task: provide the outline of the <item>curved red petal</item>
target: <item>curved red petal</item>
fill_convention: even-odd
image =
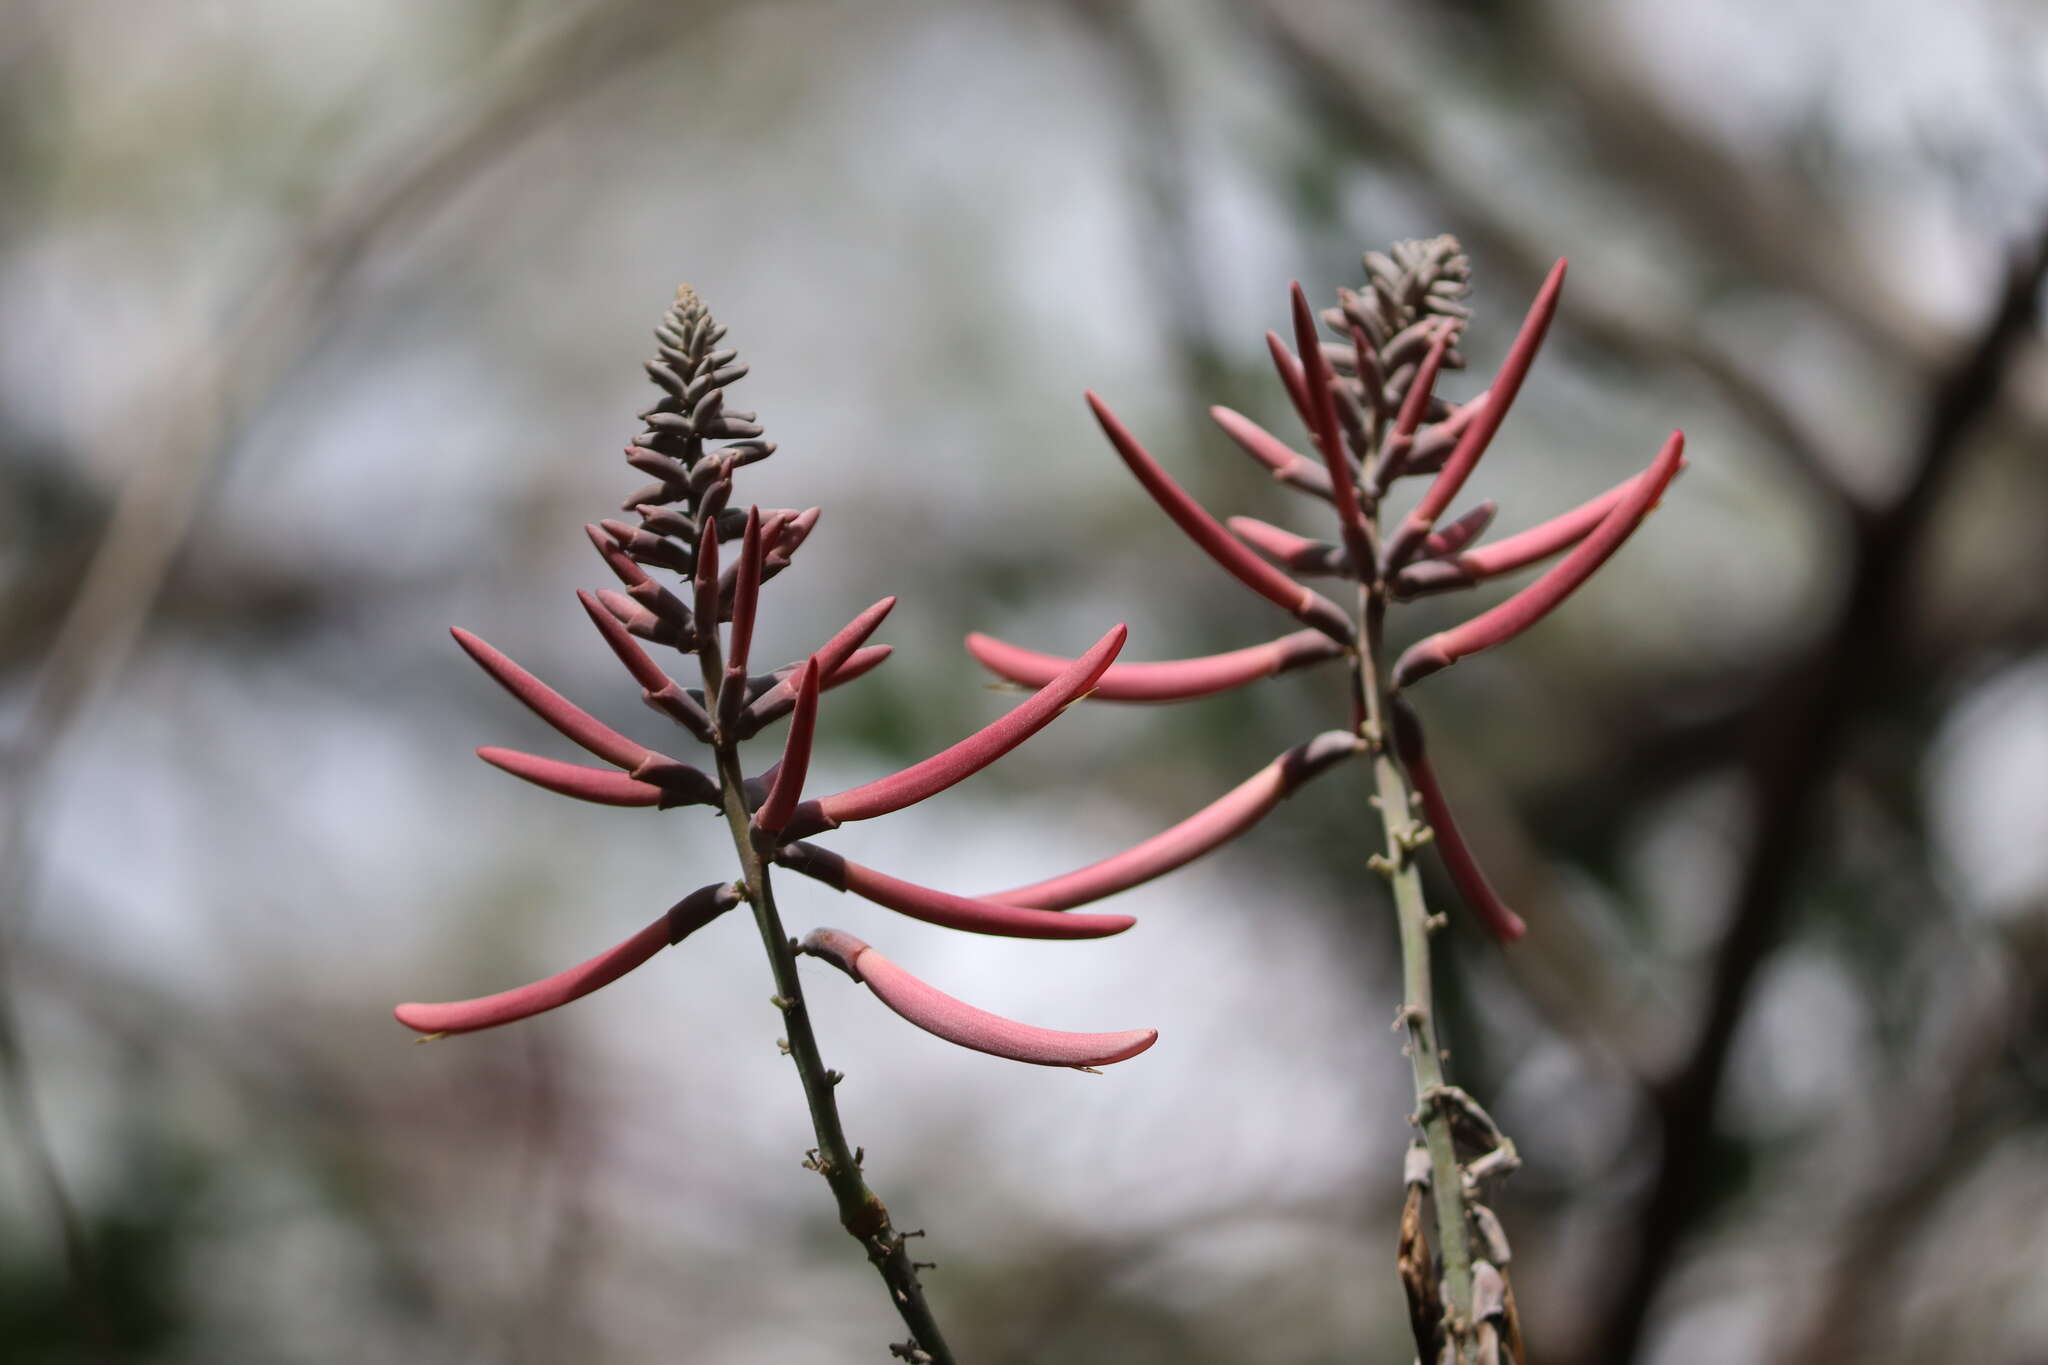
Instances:
[[[1565,558],[1532,583],[1492,609],[1410,647],[1397,661],[1392,675],[1395,688],[1404,687],[1447,666],[1465,656],[1507,641],[1540,621],[1606,561],[1643,520],[1683,465],[1683,434],[1674,431],[1649,469],[1629,485],[1627,494]]]
[[[828,930],[812,935],[804,947],[842,965],[899,1016],[941,1038],[970,1049],[1031,1064],[1067,1067],[1100,1067],[1135,1056],[1156,1043],[1157,1031],[1149,1029],[1107,1033],[1072,1033],[1023,1024],[973,1007],[932,987],[850,935]]]
[[[833,887],[926,922],[962,931],[1021,938],[1065,940],[1108,937],[1129,929],[1136,921],[1127,915],[1068,914],[952,894],[896,878],[801,841],[785,848],[777,855],[778,863]]]
[[[1491,387],[1484,409],[1466,426],[1455,448],[1415,509],[1401,523],[1388,549],[1389,562],[1399,565],[1411,555],[1458,492],[1499,429],[1543,341],[1555,313],[1567,263],[1560,259],[1553,267],[1537,295]]]
[[[1055,911],[1086,903],[1126,890],[1183,866],[1249,829],[1297,788],[1359,750],[1361,740],[1346,731],[1329,731],[1289,750],[1229,792],[1177,824],[1131,848],[1083,868],[1026,886],[990,893],[983,899]]]
[[[1102,674],[1089,696],[1094,700],[1137,702],[1168,702],[1206,696],[1289,670],[1340,656],[1343,648],[1320,631],[1304,630],[1244,649],[1188,659],[1113,665]],[[977,632],[966,636],[966,649],[986,668],[1004,678],[1030,686],[1042,686],[1072,664],[1070,660],[1025,649]]]
[[[1098,421],[1120,457],[1150,495],[1197,545],[1240,582],[1308,624],[1348,644],[1355,637],[1351,622],[1335,604],[1286,576],[1231,536],[1221,524],[1173,481],[1097,395],[1091,392],[1086,395]]]
[[[791,724],[787,733],[783,758],[779,764],[772,787],[753,817],[755,828],[777,832],[786,825],[799,799],[811,756],[819,690],[819,666],[815,657],[806,662],[800,677]]]
[[[623,768],[633,769],[657,754],[592,717],[477,636],[460,628],[451,628],[452,636],[471,658],[514,697],[565,736],[592,753]]]
[[[424,1034],[450,1034],[480,1030],[517,1021],[560,1007],[597,990],[639,967],[665,947],[676,943],[736,903],[739,898],[730,883],[719,883],[694,892],[657,920],[615,947],[575,967],[533,983],[485,997],[457,1002],[400,1004],[393,1015],[406,1026]]]

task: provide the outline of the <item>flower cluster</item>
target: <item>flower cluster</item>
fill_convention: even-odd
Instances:
[[[1376,677],[1360,677],[1350,725],[1300,744],[1219,800],[1109,866],[1120,888],[1165,871],[1244,832],[1296,786],[1348,756],[1390,743],[1422,805],[1452,882],[1489,928],[1504,941],[1520,937],[1526,926],[1490,887],[1458,828],[1427,754],[1419,718],[1399,692],[1464,657],[1510,640],[1549,614],[1608,558],[1645,518],[1682,465],[1683,435],[1674,432],[1649,468],[1579,507],[1518,534],[1479,543],[1497,511],[1491,500],[1443,520],[1509,411],[1556,312],[1566,263],[1550,271],[1489,389],[1459,404],[1436,395],[1437,376],[1464,363],[1457,346],[1467,318],[1468,267],[1453,238],[1439,238],[1367,255],[1368,290],[1339,290],[1337,305],[1316,316],[1298,284],[1292,290],[1293,347],[1273,332],[1266,337],[1275,368],[1316,454],[1311,458],[1231,408],[1213,407],[1210,415],[1231,441],[1288,487],[1328,506],[1335,522],[1332,540],[1316,540],[1248,516],[1219,521],[1181,488],[1098,396],[1087,400],[1115,452],[1149,495],[1196,545],[1243,585],[1294,616],[1305,628],[1257,645],[1203,658],[1112,665],[1090,695],[1102,700],[1168,702],[1197,698],[1295,669],[1348,657],[1356,675],[1375,675],[1380,619],[1387,603],[1477,585],[1563,553],[1561,561],[1500,604],[1410,647],[1395,663],[1382,693]],[[975,633],[967,647],[986,668],[1015,682],[1041,686],[1070,662]],[[1379,510],[1397,479],[1432,476],[1418,503],[1383,536]],[[1319,578],[1352,581],[1359,605],[1349,611],[1302,581]]]
[[[1001,758],[1097,685],[1126,639],[1119,625],[1082,656],[1051,671],[1034,694],[988,727],[903,771],[828,796],[806,797],[805,785],[822,694],[861,676],[887,659],[890,648],[866,643],[896,600],[877,601],[801,661],[762,673],[749,672],[762,587],[788,567],[817,522],[819,510],[733,506],[734,474],[775,452],[752,413],[728,409],[725,390],[747,372],[695,293],[685,287],[657,333],[658,354],[645,368],[662,392],[625,459],[652,480],[623,504],[638,524],[610,519],[585,530],[622,588],[578,594],[591,622],[652,706],[713,752],[712,772],[633,741],[588,713],[476,636],[458,628],[454,638],[484,671],[551,727],[608,766],[591,766],[496,746],[478,750],[483,760],[542,788],[574,799],[625,807],[706,806],[724,811],[740,843],[742,878],[701,886],[616,947],[552,977],[477,1000],[397,1006],[398,1021],[424,1034],[441,1035],[499,1026],[565,1005],[616,980],[743,901],[768,918],[767,865],[778,865],[926,922],[977,933],[1055,939],[1103,937],[1131,927],[1129,916],[1062,913],[1119,887],[1113,876],[1088,891],[1086,871],[1034,890],[988,897],[950,895],[861,865],[806,841],[848,822],[885,816],[937,794]],[[803,951],[838,966],[910,1022],[965,1047],[1044,1066],[1093,1067],[1129,1058],[1155,1042],[1155,1030],[1073,1034],[1033,1027],[977,1010],[923,983],[860,940],[823,928],[803,942]],[[743,776],[738,745],[787,717],[781,760],[757,776]],[[702,685],[688,687],[667,672],[649,645],[696,658]]]

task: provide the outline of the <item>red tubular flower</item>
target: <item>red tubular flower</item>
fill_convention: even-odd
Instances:
[[[696,617],[707,639],[716,639],[716,623],[720,620],[719,565],[719,545],[715,517],[705,516],[698,540],[692,582]]]
[[[1495,607],[1451,629],[1431,636],[1410,648],[1397,661],[1391,677],[1396,688],[1405,687],[1467,655],[1511,639],[1541,620],[1603,564],[1643,520],[1683,465],[1684,434],[1674,431],[1650,467],[1627,486],[1627,494],[1608,511],[1595,530],[1584,537],[1568,556],[1534,582]]]
[[[1095,685],[1127,638],[1126,627],[1118,625],[1038,692],[992,724],[938,754],[897,773],[829,797],[800,805],[787,828],[791,837],[801,837],[835,827],[848,821],[879,817],[933,796],[996,761],[1034,734]]]
[[[1334,499],[1334,492],[1328,471],[1293,449],[1251,420],[1230,408],[1219,405],[1209,408],[1209,415],[1233,442],[1271,471],[1276,480],[1326,499]]]
[[[1026,886],[988,894],[983,900],[1056,911],[1098,900],[1133,887],[1177,869],[1251,828],[1294,790],[1358,751],[1361,741],[1349,732],[1332,730],[1292,748],[1225,795],[1174,826],[1129,849],[1081,869]]]
[[[1404,519],[1388,547],[1388,563],[1398,566],[1409,558],[1461,488],[1504,419],[1542,343],[1556,308],[1567,265],[1562,258],[1555,264],[1538,293],[1492,386],[1485,407],[1467,426],[1445,464],[1417,507]]]
[[[1514,942],[1526,932],[1526,923],[1502,901],[1484,875],[1462,835],[1427,755],[1419,719],[1407,704],[1396,697],[1392,707],[1393,733],[1396,753],[1421,799],[1436,845],[1454,885],[1472,909],[1501,942]]]
[[[1397,594],[1405,598],[1461,588],[1520,569],[1572,546],[1598,526],[1643,475],[1638,474],[1575,508],[1517,534],[1459,553],[1460,547],[1439,552],[1425,548],[1426,557],[1401,568],[1394,583]]]
[[[1348,645],[1355,636],[1351,622],[1334,603],[1287,577],[1235,539],[1165,472],[1099,398],[1092,391],[1086,396],[1099,422],[1120,457],[1150,495],[1198,546],[1241,582],[1311,626]]]
[[[1149,1029],[1112,1033],[1070,1033],[1026,1025],[974,1008],[924,983],[852,935],[824,928],[806,937],[802,950],[832,963],[869,989],[899,1016],[941,1038],[970,1049],[1031,1064],[1077,1068],[1101,1067],[1139,1054],[1156,1042],[1157,1031]]]
[[[1091,694],[1092,699],[1133,702],[1169,702],[1204,696],[1341,655],[1343,649],[1322,632],[1307,629],[1258,645],[1220,654],[1180,660],[1112,665],[1099,677]],[[977,632],[966,636],[966,648],[985,668],[1008,680],[1030,686],[1043,686],[1074,664],[1071,660],[1027,650]]]
[[[787,823],[799,800],[810,760],[820,686],[818,660],[814,657],[806,662],[798,685],[791,724],[787,733],[784,752],[772,787],[753,817],[753,824],[758,831],[780,831]]]
[[[643,690],[643,701],[680,723],[702,742],[711,743],[714,737],[710,719],[703,706],[656,664],[613,613],[591,593],[578,591],[578,598],[592,622],[613,652]]]
[[[1267,331],[1265,337],[1275,369],[1303,426],[1312,430],[1314,426],[1313,408],[1302,363],[1288,349],[1281,337],[1273,331]]]
[[[664,757],[596,720],[477,636],[460,628],[450,629],[455,640],[484,671],[543,720],[586,750],[620,767],[631,770],[650,760]]]
[[[1290,572],[1305,575],[1350,576],[1350,559],[1340,547],[1308,538],[1256,518],[1234,515],[1226,519],[1225,525],[1235,535]]]
[[[727,656],[728,669],[736,672],[743,683],[752,640],[763,570],[764,536],[758,508],[750,508],[744,526],[741,559],[738,564],[731,618],[731,627]]]
[[[480,1030],[518,1021],[559,1007],[594,992],[644,964],[663,948],[675,944],[740,901],[732,883],[718,883],[698,889],[672,907],[666,914],[619,945],[579,965],[549,978],[490,996],[458,1002],[400,1004],[393,1012],[400,1023],[425,1035],[442,1035]]]
[[[857,678],[889,657],[890,647],[883,646],[864,651],[862,645],[892,609],[897,600],[892,594],[862,611],[815,652],[826,689]],[[740,721],[740,736],[747,737],[788,712],[793,703],[798,671],[792,668],[779,681],[753,699]]]
[[[671,807],[689,804],[717,805],[719,798],[718,786],[707,775],[675,760],[659,759],[639,766],[631,774],[570,763],[496,746],[478,747],[477,756],[508,773],[558,794],[599,804],[627,807]]]
[[[1417,325],[1433,325],[1436,334],[1405,394],[1402,406],[1381,454],[1376,487],[1382,495],[1393,478],[1403,472],[1416,433],[1427,410],[1441,366],[1456,334],[1456,327],[1447,323]]]
[[[1485,531],[1496,515],[1497,503],[1487,499],[1463,514],[1449,525],[1431,533],[1425,540],[1422,552],[1426,557],[1455,555]]]
[[[778,863],[843,892],[851,893],[921,921],[968,932],[1012,937],[1061,940],[1105,937],[1121,933],[1136,922],[1127,915],[1064,914],[984,899],[959,896],[892,877],[814,845],[797,841],[781,849],[776,856]]]
[[[1334,390],[1334,377],[1317,333],[1315,318],[1298,281],[1291,289],[1291,305],[1297,346],[1302,354],[1315,434],[1331,483],[1344,544],[1354,563],[1365,563],[1369,557],[1367,532],[1351,466],[1351,458],[1339,429]],[[1359,354],[1363,360],[1371,360],[1370,349],[1361,347]],[[1378,403],[1377,384],[1372,384],[1374,402]]]

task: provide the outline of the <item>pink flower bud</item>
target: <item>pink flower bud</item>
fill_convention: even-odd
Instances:
[[[514,1022],[562,1006],[595,991],[642,965],[663,948],[676,943],[739,902],[738,892],[730,882],[701,888],[679,902],[662,917],[609,951],[552,977],[491,996],[451,1003],[405,1003],[393,1010],[398,1021],[420,1033],[435,1035],[469,1032]]]
[[[1086,396],[1111,444],[1140,483],[1177,525],[1219,564],[1248,587],[1315,628],[1348,645],[1356,634],[1349,619],[1334,603],[1299,584],[1264,561],[1234,538],[1165,472],[1099,398],[1092,391]]]
[[[813,932],[804,942],[803,950],[833,963],[864,984],[893,1011],[929,1033],[966,1048],[1032,1064],[1080,1068],[1104,1066],[1139,1054],[1154,1044],[1158,1032],[1150,1029],[1113,1033],[1068,1033],[1023,1024],[974,1008],[926,984],[851,935],[828,929]]]
[[[696,619],[707,639],[715,640],[717,622],[721,619],[719,586],[720,572],[719,544],[715,517],[707,516],[699,536],[694,567],[682,570],[693,573],[694,605]]]
[[[788,829],[793,838],[836,827],[847,821],[874,818],[908,806],[941,792],[999,759],[1052,721],[1065,707],[1093,688],[1127,638],[1127,628],[1118,624],[1092,648],[1030,698],[987,727],[934,756],[890,776],[799,807]]]
[[[1319,631],[1303,630],[1256,646],[1220,654],[1180,660],[1113,665],[1101,675],[1090,695],[1095,700],[1138,702],[1171,702],[1209,695],[1286,671],[1340,656],[1343,648]],[[1030,686],[1043,686],[1073,663],[1067,659],[1026,650],[977,632],[966,637],[966,648],[985,668],[1008,680]]]
[[[1024,938],[1060,940],[1098,938],[1121,933],[1136,922],[1126,915],[1071,915],[955,895],[899,879],[854,862],[828,850],[798,840],[777,852],[777,862],[823,883],[922,921],[968,932]]]
[[[1258,519],[1246,516],[1230,516],[1225,524],[1232,533],[1290,572],[1303,575],[1351,576],[1350,559],[1340,547],[1305,537]]]
[[[1396,566],[1405,563],[1458,493],[1504,419],[1542,343],[1556,309],[1567,263],[1561,258],[1550,271],[1490,389],[1485,409],[1466,427],[1458,443],[1417,507],[1405,517],[1388,548],[1387,561]]]
[[[713,742],[714,736],[709,717],[700,703],[656,665],[612,612],[591,593],[579,592],[578,598],[606,643],[643,689],[642,695],[645,702],[685,727],[694,736],[707,744]]]
[[[1293,791],[1359,750],[1362,741],[1349,732],[1332,730],[1287,751],[1230,792],[1179,823],[1128,850],[1075,871],[1023,887],[988,894],[983,900],[1061,911],[1126,890],[1181,867],[1249,829]]]
[[[1422,552],[1425,557],[1450,556],[1458,553],[1485,531],[1496,515],[1497,505],[1493,500],[1486,500],[1469,510],[1447,526],[1433,532],[1425,539]]]
[[[1369,543],[1349,453],[1339,429],[1334,383],[1328,356],[1319,342],[1314,317],[1300,284],[1294,281],[1291,290],[1291,303],[1297,347],[1302,353],[1313,422],[1311,427],[1330,479],[1344,545],[1354,563],[1367,563]],[[1356,339],[1356,357],[1362,371],[1376,359],[1361,334]],[[1376,375],[1366,380],[1367,391],[1376,406],[1381,399]]]
[[[1510,640],[1546,616],[1603,564],[1643,520],[1683,465],[1683,433],[1674,432],[1650,468],[1627,486],[1628,492],[1570,554],[1531,584],[1493,608],[1457,626],[1418,642],[1397,660],[1392,676],[1395,688],[1404,687],[1472,653]]]
[[[1300,361],[1292,354],[1277,333],[1268,330],[1265,337],[1275,369],[1304,428],[1310,430],[1314,428],[1313,409],[1304,371]]]
[[[555,729],[590,752],[629,771],[657,754],[590,716],[480,638],[458,627],[450,630],[457,643],[501,686]]]
[[[626,807],[670,807],[686,804],[718,804],[718,787],[707,775],[673,760],[663,760],[662,781],[658,783],[620,772],[564,762],[501,747],[487,746],[475,750],[480,758],[506,772],[558,794],[599,804]]]
[[[1210,408],[1210,416],[1233,442],[1271,471],[1276,480],[1326,499],[1332,499],[1334,494],[1327,470],[1297,452],[1248,418],[1230,408],[1218,405]]]
[[[818,660],[814,657],[805,663],[797,690],[792,721],[786,737],[784,754],[772,786],[753,818],[753,825],[758,831],[779,832],[787,823],[800,797],[811,755],[820,684]]]
[[[764,550],[762,529],[758,508],[750,508],[745,523],[731,616],[731,628],[727,664],[744,678],[752,639],[761,584]]]

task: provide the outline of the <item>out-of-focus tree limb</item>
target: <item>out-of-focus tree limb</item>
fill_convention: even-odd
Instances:
[[[1710,976],[1706,1006],[1689,1054],[1656,1091],[1661,1157],[1650,1189],[1634,1219],[1634,1254],[1615,1257],[1626,1267],[1590,1357],[1600,1365],[1624,1365],[1635,1358],[1650,1311],[1707,1197],[1711,1137],[1729,1056],[1756,974],[1785,930],[1795,878],[1806,860],[1820,797],[1872,692],[1883,683],[1905,643],[1906,609],[1919,551],[1941,492],[1976,421],[1994,404],[2010,353],[2037,324],[2037,300],[2048,271],[2048,231],[2016,263],[1984,327],[1934,388],[1912,450],[1908,483],[1889,506],[1860,520],[1843,607],[1821,643],[1792,669],[1760,710],[1748,770],[1753,838]]]
[[[31,848],[37,798],[71,729],[123,668],[196,517],[223,454],[262,397],[329,327],[334,303],[367,251],[381,236],[425,215],[577,97],[601,88],[606,78],[660,50],[691,12],[656,0],[593,0],[514,42],[473,90],[457,98],[388,160],[339,190],[252,280],[231,314],[90,437],[108,467],[132,466],[30,694],[22,725],[6,759],[7,810],[0,817],[0,982],[36,883]],[[72,1265],[74,1284],[86,1293],[89,1263],[78,1223],[38,1116],[10,991],[0,983],[0,1091]]]

